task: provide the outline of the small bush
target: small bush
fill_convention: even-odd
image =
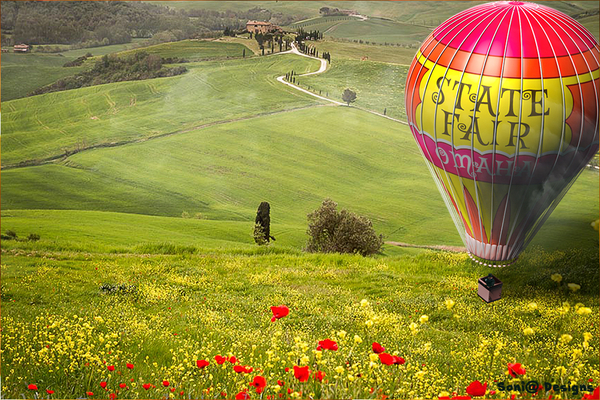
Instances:
[[[198,212],[194,214],[194,218],[197,219],[204,219],[203,214],[199,212]]]
[[[184,211],[183,210],[181,217],[186,219],[190,218],[190,214],[188,212]]]
[[[307,232],[309,239],[305,250],[309,252],[342,253],[356,253],[366,256],[379,252],[383,244],[383,237],[376,234],[369,219],[355,214],[346,210],[339,212],[336,209],[338,204],[330,199],[325,199],[320,208],[308,215],[309,226]]]
[[[40,236],[37,234],[32,233],[28,235],[27,238],[28,241],[35,241],[33,242],[40,240]]]
[[[11,230],[7,230],[6,232],[5,230],[5,236],[7,240],[16,240],[17,238],[17,233]]]
[[[133,295],[137,294],[137,285],[113,284],[105,283],[100,286],[100,291],[107,294],[133,294]]]

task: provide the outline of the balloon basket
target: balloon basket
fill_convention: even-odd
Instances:
[[[497,278],[490,273],[487,277],[483,277],[478,279],[478,294],[481,299],[487,303],[488,303],[501,299],[501,292],[503,283]],[[488,282],[485,282],[487,278]]]

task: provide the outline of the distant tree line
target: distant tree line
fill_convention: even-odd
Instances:
[[[296,42],[300,42],[306,40],[312,40],[314,41],[323,39],[323,35],[320,31],[316,30],[310,31],[305,31],[301,28],[299,28],[296,34],[295,40]]]
[[[54,83],[38,89],[28,94],[33,95],[72,89],[114,82],[149,79],[160,77],[165,77],[179,75],[186,72],[187,68],[183,66],[179,66],[172,68],[164,68],[162,65],[162,60],[160,56],[152,54],[142,51],[138,51],[126,57],[120,57],[115,54],[105,55],[97,61],[92,69],[61,79]]]
[[[132,38],[140,38],[153,39],[150,44],[187,39],[219,36],[224,29],[244,29],[248,20],[261,20],[283,25],[293,22],[299,16],[287,16],[256,7],[245,11],[226,11],[222,12],[199,9],[185,10],[178,10],[145,2],[93,1],[48,2],[44,1],[1,1],[0,8],[2,45],[11,45],[20,43],[35,44],[69,45],[81,47],[93,47],[131,42]],[[202,7],[200,2],[197,7]]]

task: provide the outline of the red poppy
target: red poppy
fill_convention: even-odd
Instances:
[[[102,381],[101,383],[100,381],[100,385],[103,389],[106,388],[107,384],[107,383],[106,381]]]
[[[107,367],[108,371],[112,371],[111,372],[115,370],[115,367],[112,365],[108,366]]]
[[[493,396],[494,394],[495,396],[496,392],[497,391],[493,390],[489,392],[489,395]]]
[[[273,317],[271,318],[271,322],[275,322],[276,320],[286,316],[289,314],[289,309],[286,305],[282,305],[278,306],[270,307],[273,314]]]
[[[285,382],[281,380],[279,380],[278,379],[277,384],[282,387],[283,386],[285,386]]]
[[[234,364],[238,362],[238,360],[235,356],[231,356],[228,360],[230,363]]]
[[[142,385],[142,386],[145,390],[149,390],[152,386],[151,384],[147,383],[145,384]]]
[[[513,363],[508,363],[508,371],[510,375],[514,378],[517,378],[519,374],[520,375],[525,375],[526,371],[522,366],[520,363],[516,363],[512,364]]]
[[[380,361],[384,364],[386,365],[390,365],[394,364],[394,356],[391,355],[387,353],[380,353],[379,356]]]
[[[219,355],[214,356],[216,363],[220,365],[227,361],[227,357],[223,357]]]
[[[288,367],[286,367],[285,370],[285,372],[289,372],[290,368]]]
[[[593,393],[589,394],[584,394],[583,399],[586,400],[596,400],[600,399],[600,385],[598,388],[597,386]]]
[[[325,374],[324,372],[319,370],[314,373],[314,378],[320,382],[322,382],[323,378],[324,378]]]
[[[454,396],[450,399],[455,400],[469,400],[472,398],[469,396]]]
[[[94,393],[90,391],[86,392],[87,396],[94,396]]]
[[[236,373],[240,373],[244,372],[245,368],[244,366],[240,365],[235,365],[233,368]]]
[[[294,367],[294,374],[295,378],[299,380],[300,382],[304,382],[308,381],[310,372],[308,366],[303,367],[295,366]]]
[[[377,342],[373,342],[372,347],[373,352],[377,353],[378,354],[383,353],[385,350],[386,349]]]
[[[318,342],[319,346],[318,344],[317,350],[329,350],[336,351],[338,350],[338,346],[336,342],[329,339],[324,339],[326,340],[320,341]]]
[[[247,366],[245,366],[244,369],[244,373],[249,373],[253,372],[253,367]]]
[[[245,391],[243,391],[236,394],[235,399],[238,400],[243,400],[250,399],[250,398],[249,394]]]
[[[288,388],[287,393],[290,394],[294,391],[290,388]]]
[[[253,380],[250,384],[250,385],[255,387],[256,389],[256,393],[262,393],[267,384],[266,379],[263,377],[259,375],[260,376],[255,376]]]
[[[123,389],[127,387],[127,384],[125,383],[121,383],[120,382],[119,387]]]
[[[134,382],[134,378],[132,378],[131,377],[130,382]]]
[[[405,363],[405,359],[399,356],[393,356],[393,364],[398,365],[403,365]]]
[[[184,391],[180,391],[179,395],[180,394],[182,397],[184,395]]]
[[[486,392],[487,386],[487,382],[483,384],[480,381],[476,380],[477,381],[473,381],[466,389],[466,391],[470,396],[477,397],[484,396]]]
[[[134,369],[134,365],[130,363],[127,363],[126,366],[128,369]]]
[[[170,385],[169,381],[165,380],[162,382],[162,384],[164,387],[168,387]]]
[[[175,392],[176,389],[173,387],[171,388],[170,389],[171,392]]]
[[[203,368],[204,368],[210,364],[211,363],[206,360],[197,360],[196,363],[198,368],[202,369]]]
[[[111,400],[116,400],[117,398],[117,397],[115,393],[110,393],[109,398]]]
[[[226,397],[227,395],[227,393],[226,392],[222,392],[220,393],[221,397]]]
[[[54,390],[47,389],[46,388],[46,392],[50,395],[56,392],[52,391]]]
[[[29,390],[32,390],[37,391],[38,389],[37,385],[33,384],[29,384],[28,387]]]

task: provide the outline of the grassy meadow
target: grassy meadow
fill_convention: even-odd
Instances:
[[[207,40],[183,40],[178,42],[168,43],[163,43],[136,49],[123,51],[118,53],[119,56],[127,56],[138,51],[144,51],[150,54],[155,54],[159,55],[163,58],[173,58],[177,57],[195,61],[204,60],[235,58],[241,58],[245,49],[247,57],[252,55],[250,49],[239,43],[218,42]]]
[[[416,53],[416,49],[397,46],[368,45],[351,42],[328,40],[323,40],[312,43],[318,49],[321,54],[324,51],[332,54],[337,60],[341,59],[346,60],[355,60],[359,61],[365,58],[369,61],[381,62],[391,64],[410,65]]]
[[[317,42],[318,49],[332,52],[332,65],[322,74],[299,78],[301,85],[339,101],[346,86],[357,91],[355,107],[337,106],[275,81],[290,70],[300,74],[317,70],[320,62],[292,54],[249,57],[255,49],[248,44],[245,59],[240,58],[247,39],[229,38],[217,41],[183,41],[146,48],[162,57],[193,58],[182,76],[110,84],[3,101],[1,232],[13,231],[18,238],[1,240],[2,398],[167,399],[295,399],[314,398],[426,399],[465,396],[472,381],[486,382],[485,399],[581,399],[600,383],[598,232],[589,225],[599,217],[598,170],[585,170],[515,265],[492,270],[471,262],[467,254],[385,245],[379,255],[305,254],[307,216],[329,196],[343,208],[368,217],[385,240],[424,245],[463,245],[407,126],[366,111],[386,112],[389,117],[404,118],[404,82],[411,49],[329,41]],[[352,3],[352,7],[396,21],[379,20],[367,33],[387,40],[396,32],[408,41],[413,32],[391,28],[411,21],[459,11],[457,3],[421,3],[400,7],[394,2]],[[305,2],[202,2],[209,9],[260,6],[314,18],[322,6],[350,7],[349,3]],[[263,200],[271,203],[271,233],[278,240],[258,247],[251,236],[258,204]],[[503,282],[502,299],[486,305],[477,295],[477,279],[491,272]],[[568,391],[501,390],[501,385],[529,381],[570,386]],[[20,80],[29,69],[12,68],[8,86]],[[174,8],[196,8],[197,2],[168,2]],[[284,304],[290,315],[274,314],[271,308]],[[360,30],[340,31],[346,21],[331,30],[345,36]],[[381,343],[388,357],[374,352],[373,342]],[[35,69],[51,59],[31,57]],[[560,5],[583,10],[579,1]]]
[[[32,91],[38,88],[52,83],[60,79],[77,73],[83,71],[84,66],[66,68],[62,66],[72,59],[54,54],[46,54],[36,53],[26,54],[4,53],[1,57],[1,78],[2,82],[1,87],[1,98],[3,103],[10,100],[24,97]]]
[[[352,104],[383,114],[385,109],[387,115],[393,118],[406,120],[404,104],[404,84],[406,80],[407,66],[376,62],[370,62],[350,60],[336,60],[326,72],[321,74],[298,78],[303,87],[310,86],[311,90],[327,94],[333,99],[342,101],[342,93],[346,88],[350,88],[357,93],[356,101]]]
[[[315,104],[313,100],[275,82],[274,78],[294,69],[300,73],[318,69],[319,61],[289,55],[276,55],[271,58],[258,58],[250,60],[212,61],[203,63],[187,63],[188,72],[180,76],[95,86],[69,91],[51,93],[4,103],[4,110],[2,114],[3,144],[2,166],[13,165],[30,160],[45,160],[93,146],[114,144],[125,141],[142,140],[225,120],[252,116],[265,112],[274,112]],[[199,103],[198,98],[211,101]]]

